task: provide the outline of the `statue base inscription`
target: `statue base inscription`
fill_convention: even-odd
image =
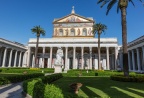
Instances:
[[[54,68],[54,73],[62,73],[62,66],[64,65],[55,65]]]

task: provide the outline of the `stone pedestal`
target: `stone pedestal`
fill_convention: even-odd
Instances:
[[[67,68],[65,68],[63,72],[63,73],[67,73]]]
[[[54,65],[54,73],[62,73],[62,66],[64,65]]]

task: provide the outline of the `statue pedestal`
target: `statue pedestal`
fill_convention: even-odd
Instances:
[[[62,73],[62,66],[64,65],[55,65],[54,68],[54,73]]]
[[[63,73],[67,73],[67,68],[65,68],[63,72]]]

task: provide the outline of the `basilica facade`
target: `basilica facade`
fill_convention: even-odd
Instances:
[[[58,47],[62,47],[64,55],[62,60],[63,64],[63,68],[68,70],[71,69],[98,69],[98,39],[94,38],[94,34],[92,32],[93,25],[95,22],[92,17],[84,17],[75,13],[74,9],[73,8],[71,14],[68,15],[58,19],[54,19],[53,24],[53,34],[52,38],[41,38],[39,39],[38,56],[38,60],[39,67],[44,68],[52,68],[54,67],[54,63],[56,59],[56,52],[58,48]],[[102,38],[100,39],[101,53],[101,61],[102,69],[107,70],[113,70],[117,69],[120,65],[118,52],[119,50],[118,42],[117,38]],[[27,60],[26,65],[29,66],[33,67],[34,65],[34,55],[36,44],[36,38],[30,38],[28,44],[28,49]]]
[[[76,69],[99,69],[98,66],[98,38],[94,38],[94,34],[92,32],[93,25],[95,22],[92,17],[84,17],[75,13],[74,9],[72,9],[72,12],[68,15],[58,19],[54,19],[53,24],[53,34],[52,38],[40,38],[39,41],[38,53],[37,58],[38,66],[35,67],[44,68],[54,68],[54,66],[56,58],[56,53],[58,48],[61,47],[63,51],[64,56],[63,54],[62,60],[63,66],[62,66],[65,70]],[[17,42],[10,41],[2,38],[0,38],[0,67],[34,67],[34,60],[35,56],[36,38],[30,38],[28,42],[28,46],[24,46],[24,45]],[[122,47],[118,45],[118,41],[117,38],[100,38],[101,58],[101,65],[103,70],[114,70],[123,69],[122,62],[123,62],[122,53]],[[128,61],[129,71],[140,72],[144,72],[144,35],[132,41],[127,44],[128,48]]]

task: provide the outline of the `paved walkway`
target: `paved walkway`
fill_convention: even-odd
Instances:
[[[22,87],[22,82],[19,83],[11,84],[10,84],[0,87],[0,98],[31,98],[29,96],[25,97],[21,94],[23,90]],[[45,76],[53,74],[54,73],[46,73]]]
[[[22,88],[22,82],[19,83],[11,84],[10,84],[0,87],[0,98],[25,98],[27,97],[23,97],[21,93],[23,91]]]

